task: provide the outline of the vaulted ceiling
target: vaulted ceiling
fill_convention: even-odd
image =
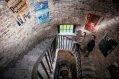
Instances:
[[[83,17],[83,20],[88,13],[92,13],[100,15],[104,17],[108,17],[117,16],[119,13],[119,7],[118,9],[119,5],[119,1],[117,0],[53,0],[53,3],[52,0],[49,0],[49,5],[50,11],[52,18],[58,18],[71,16],[76,17],[82,19]]]

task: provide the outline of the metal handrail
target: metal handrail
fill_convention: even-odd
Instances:
[[[52,69],[52,64],[54,59],[56,50],[57,48],[70,50],[73,52],[73,48],[72,50],[73,46],[73,42],[74,40],[68,37],[61,35],[56,36],[52,37],[54,38],[51,43],[48,44],[50,45],[48,45],[46,50],[40,55],[33,67],[32,74],[32,79],[38,79],[39,76],[40,78],[41,79],[46,79],[42,77],[44,76],[38,71],[39,64],[40,66],[40,63],[42,67],[45,72],[46,75],[48,79],[51,79],[50,74],[51,72],[52,74],[53,67]],[[78,51],[75,45],[74,51],[73,55],[74,53],[75,56],[77,60],[77,75],[78,75],[77,79],[82,79],[82,75],[81,64],[81,55],[79,51],[79,49]],[[46,66],[43,61],[43,58],[45,58],[47,64],[49,69],[47,71]]]
[[[68,50],[72,51],[72,52],[75,56],[77,60],[77,66],[78,64],[77,69],[77,77],[78,75],[77,79],[82,79],[82,73],[81,62],[81,58],[80,49],[75,46],[77,45],[72,42],[77,42],[71,38],[68,37],[64,35],[59,35],[60,39],[59,37],[60,40],[59,41],[60,45],[58,46],[60,50],[61,49]],[[66,45],[64,49],[63,43],[64,44],[63,40],[64,42],[66,37]],[[68,44],[67,42],[67,40],[69,40]],[[72,44],[69,44],[70,42],[70,40]],[[79,45],[78,42],[77,44]],[[70,47],[68,46],[71,45]],[[74,45],[74,49],[73,47]]]
[[[46,53],[48,53],[48,49],[44,51],[39,57],[33,67],[32,72],[32,77],[31,75],[32,78],[30,79],[38,79],[37,76],[38,75],[42,78],[40,79],[44,78],[42,76],[38,71],[38,67],[40,63],[43,65],[43,69],[44,68],[46,73],[49,79],[49,77],[48,72],[46,70],[42,60],[45,55],[46,58]],[[55,40],[56,42],[56,36],[55,36],[51,43],[47,46],[48,48],[52,46],[51,45],[55,42],[56,44]],[[50,58],[49,56],[49,60],[51,60]],[[47,57],[46,60],[48,59]],[[49,62],[51,63],[52,61]],[[51,73],[51,70],[50,71]]]

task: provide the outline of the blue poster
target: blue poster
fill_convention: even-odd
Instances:
[[[48,23],[49,19],[49,15],[48,2],[49,1],[45,0],[41,2],[37,2],[33,4],[34,8],[35,13],[36,11],[36,16],[38,20],[38,23],[41,24]]]

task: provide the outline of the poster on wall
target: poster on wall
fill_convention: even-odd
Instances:
[[[99,48],[102,53],[105,57],[109,54],[114,50],[114,47],[115,49],[118,44],[114,39],[107,34],[105,34],[105,35],[102,40],[101,40],[99,44]]]
[[[29,19],[30,19],[30,14],[27,4],[26,5],[26,0],[4,0],[6,1],[8,6],[11,10],[12,11],[15,18],[19,26],[21,25]]]
[[[49,13],[48,4],[48,0],[36,0],[38,1],[33,4],[35,13],[36,13],[36,16],[38,20],[38,23],[41,24],[48,23],[49,19]]]
[[[91,32],[96,32],[98,27],[96,26],[99,21],[101,17],[101,16],[89,13],[87,17],[86,26],[85,24],[85,29]]]

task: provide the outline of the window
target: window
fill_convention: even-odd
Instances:
[[[73,34],[75,31],[75,25],[69,24],[64,25],[66,24],[62,25],[64,24],[60,25],[59,24],[58,31],[60,34]]]

